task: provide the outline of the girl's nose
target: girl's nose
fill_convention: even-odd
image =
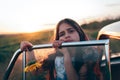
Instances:
[[[70,36],[67,32],[65,35],[65,38],[70,38]]]

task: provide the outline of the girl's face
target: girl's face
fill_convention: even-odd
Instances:
[[[76,41],[80,41],[80,38],[78,32],[71,26],[65,23],[62,23],[59,27],[59,40],[61,40],[65,42],[71,42]]]

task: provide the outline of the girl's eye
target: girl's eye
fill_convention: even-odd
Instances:
[[[76,30],[72,29],[71,29],[67,32],[72,33]]]
[[[63,33],[62,31],[60,34],[59,32],[59,37],[61,37],[65,35],[64,31]]]

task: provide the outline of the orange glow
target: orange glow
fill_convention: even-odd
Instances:
[[[32,59],[36,60],[35,59],[39,62],[40,62],[47,58],[49,54],[51,54],[55,52],[54,49],[55,48],[50,48],[52,49],[38,49],[34,50],[34,53],[29,51],[30,52],[26,52],[27,57],[27,61],[34,60]],[[22,55],[20,55],[18,59],[21,60],[22,60]]]

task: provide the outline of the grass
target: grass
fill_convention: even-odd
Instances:
[[[0,80],[2,80],[2,78],[6,68],[7,68],[8,64],[10,61],[10,60],[12,57],[15,51],[20,48],[20,42],[23,41],[29,41],[35,45],[35,44],[39,44],[48,43],[50,39],[50,38],[53,34],[53,31],[43,31],[39,32],[32,33],[22,34],[16,34],[4,35],[0,35]],[[18,74],[17,72],[16,74]]]

